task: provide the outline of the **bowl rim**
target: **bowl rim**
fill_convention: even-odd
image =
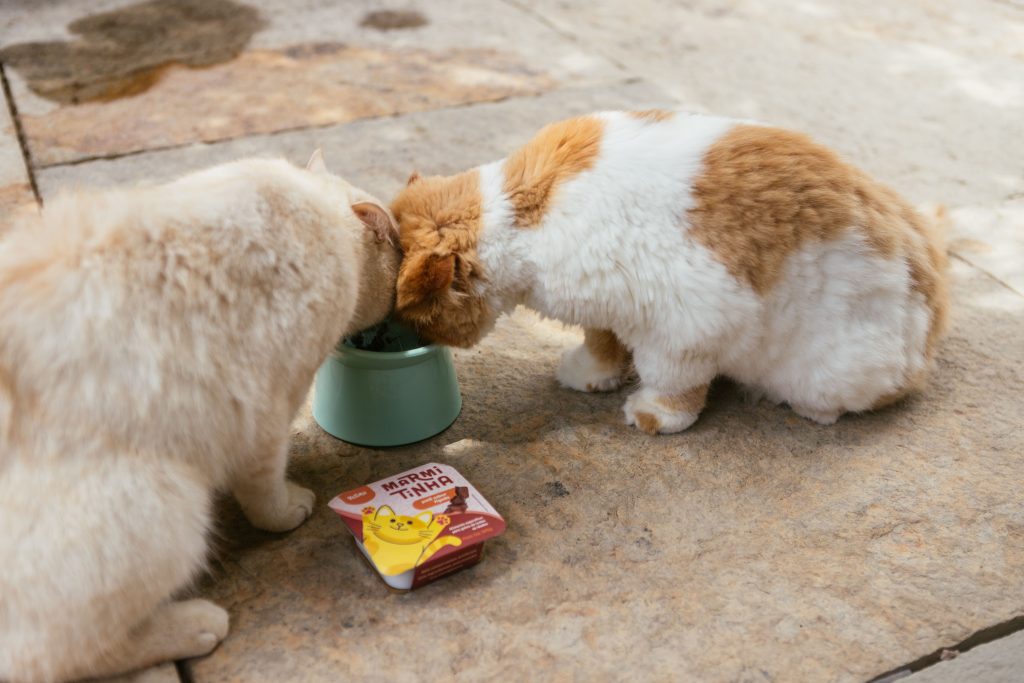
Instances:
[[[369,361],[373,360],[385,362],[411,359],[437,352],[443,346],[435,344],[430,344],[403,351],[370,351],[347,346],[342,341],[337,344],[332,351],[332,355],[339,356],[347,356]]]

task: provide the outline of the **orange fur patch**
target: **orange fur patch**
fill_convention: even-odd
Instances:
[[[915,289],[922,294],[932,314],[927,353],[930,357],[945,325],[947,307],[944,251],[921,218],[900,196],[840,159],[838,155],[801,134],[783,130],[740,124],[715,143],[705,155],[703,172],[694,183],[695,206],[689,213],[691,236],[714,253],[734,277],[748,283],[757,293],[768,293],[781,276],[787,257],[808,241],[834,239],[842,231],[860,225],[869,246],[882,257],[907,259]]]
[[[949,298],[947,272],[948,268],[948,256],[944,233],[947,228],[944,224],[948,219],[944,208],[940,208],[930,222],[917,212],[906,206],[905,217],[917,233],[917,248],[910,250],[907,254],[914,289],[924,297],[932,313],[927,340],[927,357],[932,358],[937,348],[938,343],[948,326],[950,302]]]
[[[691,236],[714,253],[735,277],[746,282],[760,294],[769,291],[781,275],[786,258],[807,240],[831,238],[854,221],[855,199],[850,191],[852,175],[836,155],[800,134],[740,124],[711,146],[704,159],[704,170],[694,183],[695,206],[690,212]]]
[[[455,276],[455,254],[440,255],[430,252],[420,252],[406,258],[403,267],[406,276],[398,296],[399,305],[406,308],[426,299],[431,295],[442,291],[451,286]]]
[[[486,278],[475,252],[482,224],[482,197],[478,170],[473,170],[449,177],[415,178],[393,201],[391,210],[400,227],[400,240],[405,255],[399,271],[395,312],[398,317],[415,328],[426,340],[466,348],[479,340],[492,313],[485,299],[475,293],[475,283]]]
[[[584,343],[592,356],[606,368],[616,368],[624,372],[627,365],[630,361],[631,353],[620,341],[614,333],[608,330],[587,328],[584,331]]]
[[[924,377],[924,372],[918,377],[910,378],[905,386],[895,391],[885,395],[879,398],[871,405],[870,410],[876,410],[884,408],[894,404],[900,401],[917,389],[923,383]]]
[[[676,412],[691,414],[699,414],[704,408],[709,387],[709,384],[704,384],[679,394],[667,396],[659,396],[656,401],[669,410]]]
[[[657,434],[660,428],[660,422],[657,417],[652,414],[645,412],[637,412],[635,418],[637,427],[646,433],[652,435]]]
[[[577,174],[593,167],[599,153],[605,125],[599,118],[584,116],[548,125],[524,146],[508,156],[503,167],[505,178],[503,189],[514,209],[516,227],[533,227],[539,225],[552,201],[559,185]]]
[[[632,111],[628,112],[629,115],[642,120],[653,122],[660,122],[668,120],[675,116],[675,112],[667,110],[657,109],[646,109],[648,110]]]

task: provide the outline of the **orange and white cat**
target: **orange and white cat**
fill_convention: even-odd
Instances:
[[[413,516],[397,515],[388,505],[375,510],[366,510],[363,515],[363,544],[371,559],[383,574],[391,576],[413,569],[426,561],[442,548],[450,545],[459,546],[462,542],[460,538],[450,535],[438,538],[448,525],[448,518],[444,515],[435,517],[430,511]]]
[[[694,423],[703,407],[709,383],[717,375],[727,375],[819,422],[832,424],[843,412],[868,410],[893,401],[921,384],[932,361],[947,315],[945,252],[930,223],[893,192],[801,134],[735,120],[662,111],[597,113],[549,125],[507,158],[449,177],[414,177],[392,203],[405,254],[398,281],[397,314],[430,340],[465,347],[480,341],[499,317],[521,303],[548,317],[585,327],[584,345],[566,354],[557,373],[562,384],[585,392],[618,388],[631,356],[643,386],[625,401],[626,421],[650,433],[680,431]]]
[[[327,172],[318,153],[306,171],[279,160],[245,160],[194,173],[166,185],[63,195],[0,241],[0,681],[12,683],[61,681],[116,674],[161,662],[206,654],[228,633],[228,613],[206,600],[175,600],[172,594],[187,586],[204,565],[213,492],[229,488],[254,526],[279,533],[296,527],[311,514],[315,495],[285,478],[290,423],[307,392],[315,370],[341,336],[384,319],[392,307],[399,257],[392,218],[376,199]]]

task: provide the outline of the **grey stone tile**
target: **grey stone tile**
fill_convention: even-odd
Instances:
[[[989,683],[1017,683],[1024,679],[1024,632],[1018,632],[1001,639],[979,646],[950,660],[941,662],[901,680],[902,683],[960,683],[964,682]]]
[[[958,256],[987,272],[1024,296],[1024,198],[1008,202],[986,205],[959,207],[951,213],[953,227],[951,249]]]

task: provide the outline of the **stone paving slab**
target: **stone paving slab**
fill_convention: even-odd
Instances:
[[[1018,200],[987,206],[970,206],[957,208],[952,214],[955,227],[951,248],[960,257],[994,276],[1020,294],[1024,296],[1024,197]]]
[[[625,394],[580,395],[558,388],[552,377],[559,353],[578,341],[580,334],[522,312],[502,321],[496,333],[476,349],[455,354],[466,406],[448,432],[412,447],[375,451],[340,443],[317,428],[305,410],[293,425],[293,477],[316,491],[321,505],[309,523],[286,537],[253,531],[230,501],[223,505],[214,569],[202,592],[230,609],[233,631],[216,653],[191,665],[195,681],[280,681],[300,674],[305,681],[350,680],[619,680],[625,671],[638,680],[863,681],[1024,611],[1024,600],[1010,589],[1024,572],[1024,515],[1018,495],[1024,483],[1021,388],[1024,348],[1006,342],[1024,335],[1024,300],[960,261],[955,263],[956,319],[933,382],[923,394],[891,410],[842,420],[832,428],[813,425],[781,407],[749,403],[728,383],[714,386],[708,409],[695,427],[683,435],[649,438],[623,426],[620,409]],[[508,520],[508,533],[490,543],[484,564],[410,594],[393,595],[365,565],[343,525],[323,504],[338,492],[430,460],[452,463],[468,476]]]
[[[1024,677],[1024,632],[1019,632],[996,641],[979,646],[948,661],[941,662],[908,677],[899,680],[903,683],[961,683],[966,682],[989,683],[1019,683]]]
[[[289,0],[266,1],[252,6],[208,0],[209,21],[182,20],[173,0],[144,3],[152,11],[139,19],[138,3],[74,0],[37,9],[19,3],[0,10],[0,54],[11,66],[11,81],[33,158],[41,166],[257,134],[538,94],[559,86],[594,84],[623,76],[604,58],[587,54],[531,15],[498,0],[469,3],[440,0],[398,14],[398,21],[379,18],[379,3],[307,2],[299,9]],[[218,50],[219,42],[242,31],[253,35],[230,50]],[[203,43],[193,35],[201,29],[223,37]],[[157,28],[178,38],[151,39]],[[108,24],[130,24],[134,29],[114,32]],[[110,56],[117,48],[125,52],[122,60]],[[254,21],[238,25],[248,11]]]
[[[1024,191],[1024,138],[1015,132],[1024,118],[1024,7],[991,0],[909,0],[883,4],[872,0],[732,0],[693,0],[683,3],[666,0],[592,0],[582,12],[575,3],[544,0],[514,0],[577,38],[582,46],[600,52],[665,89],[689,109],[757,119],[810,132],[858,161],[869,171],[898,186],[916,201],[963,205],[1004,201]]]

